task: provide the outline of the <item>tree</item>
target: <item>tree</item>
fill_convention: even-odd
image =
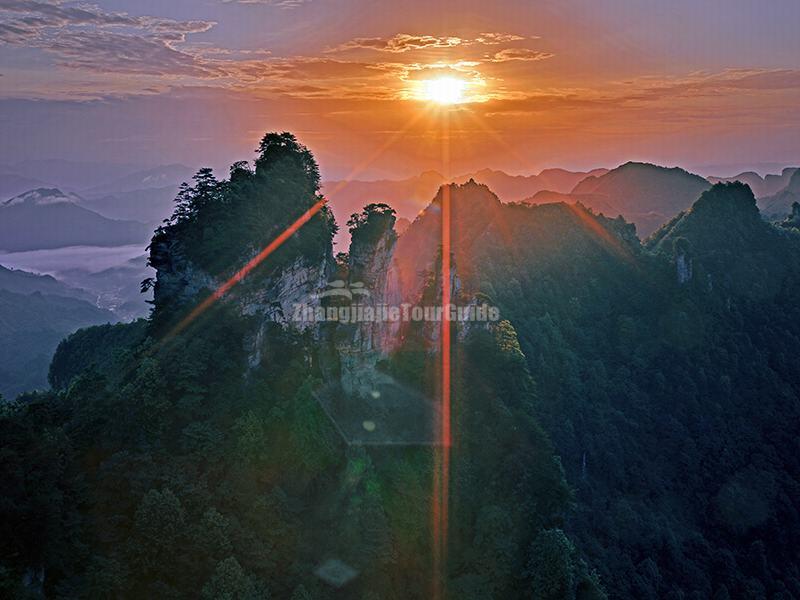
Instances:
[[[365,206],[360,213],[353,213],[347,223],[350,233],[355,236],[358,231],[367,239],[372,239],[385,231],[393,228],[396,221],[396,211],[391,207],[384,203],[372,203]]]
[[[303,584],[299,584],[294,590],[290,599],[291,600],[313,600],[313,597]]]
[[[235,557],[228,557],[218,563],[213,575],[203,587],[201,597],[205,600],[267,600],[269,596],[264,589],[255,582],[253,578],[246,574]]]
[[[574,597],[574,573],[572,556],[576,551],[561,529],[548,529],[540,532],[534,540],[531,546],[528,567],[528,573],[531,579],[532,598],[536,600],[566,600]]]
[[[320,177],[318,166],[311,152],[303,145],[299,143],[294,135],[288,132],[277,133],[271,131],[263,137],[257,149],[259,155],[256,161],[256,174],[264,175],[279,164],[286,168],[292,167],[299,168],[306,177],[308,182],[312,186],[313,192],[319,189]]]
[[[134,522],[134,538],[137,543],[136,554],[142,562],[145,570],[161,571],[166,570],[165,562],[174,559],[174,552],[185,529],[185,513],[180,501],[170,490],[165,488],[161,491],[151,488],[144,496],[136,512]]]

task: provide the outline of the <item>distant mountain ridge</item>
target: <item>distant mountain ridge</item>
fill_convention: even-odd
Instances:
[[[93,196],[120,193],[171,186],[176,186],[185,181],[189,181],[194,173],[191,169],[181,164],[169,164],[128,174],[83,190],[82,195]]]
[[[169,185],[164,187],[140,189],[110,193],[106,195],[84,197],[79,204],[110,219],[131,220],[147,223],[153,225],[158,224],[170,215],[174,207],[174,201],[178,191],[178,185]]]
[[[49,275],[42,275],[21,270],[7,268],[0,264],[0,288],[11,292],[23,294],[39,293],[43,294],[76,298],[91,302],[95,299],[85,290],[69,286]]]
[[[599,176],[589,176],[582,180],[567,194],[556,195],[542,192],[528,199],[527,203],[538,204],[555,201],[564,201],[570,203],[580,203],[596,212],[613,217],[620,215],[636,225],[639,237],[645,238],[679,212],[690,207],[703,191],[712,186],[707,180],[678,167],[669,168],[651,164],[630,161]]]
[[[607,173],[609,169],[599,168],[587,172],[579,171],[571,171],[559,168],[544,169],[537,175],[511,175],[499,170],[485,169],[455,178],[452,182],[459,183],[464,183],[471,179],[475,181],[486,185],[505,202],[516,202],[521,201],[541,191],[546,190],[563,193],[571,191],[575,186],[588,177],[599,177]]]
[[[49,362],[60,340],[79,328],[118,320],[110,312],[96,307],[90,294],[84,290],[70,287],[50,276],[9,269],[0,265],[0,395],[10,400],[23,391],[46,388]]]
[[[151,231],[150,227],[140,222],[109,219],[77,204],[82,199],[74,194],[65,194],[56,188],[38,188],[7,200],[0,205],[0,249],[11,252],[40,249],[47,249],[81,245],[104,246],[118,246],[146,241]]]
[[[61,203],[76,203],[82,200],[77,194],[71,193],[66,194],[55,188],[36,188],[20,194],[2,202],[2,206],[31,205],[40,206]]]
[[[571,191],[575,185],[588,176],[599,176],[607,173],[608,169],[595,169],[588,171],[573,171],[557,168],[546,169],[531,175],[511,175],[501,170],[487,168],[454,177],[449,180],[437,171],[426,171],[417,176],[397,180],[389,179],[366,181],[359,180],[345,181],[334,180],[323,182],[322,193],[327,195],[335,208],[343,215],[359,211],[364,204],[370,202],[383,202],[393,205],[399,216],[413,219],[419,211],[426,207],[441,185],[448,182],[461,184],[470,180],[487,185],[504,202],[520,201],[542,190],[548,190],[565,193]]]
[[[608,169],[596,169],[589,171],[572,171],[556,168],[546,169],[535,175],[510,175],[502,171],[489,168],[451,178],[449,181],[438,171],[426,171],[417,176],[398,180],[389,179],[369,181],[356,180],[348,181],[323,181],[322,192],[328,198],[340,224],[345,223],[351,214],[359,212],[363,206],[371,202],[381,202],[389,204],[396,210],[399,218],[411,221],[430,203],[430,198],[434,197],[441,185],[450,182],[462,184],[471,180],[486,185],[504,202],[521,201],[543,190],[565,193],[571,191],[576,184],[588,176],[599,176],[606,173]],[[337,237],[338,243],[346,245],[349,235],[344,229]]]
[[[0,172],[0,198],[10,198],[33,188],[42,187],[46,184],[38,179],[27,177],[11,172]]]
[[[774,174],[768,174],[763,177],[757,173],[752,171],[746,171],[732,177],[719,177],[709,176],[708,180],[712,183],[739,181],[748,185],[753,192],[756,198],[760,198],[773,195],[777,193],[788,185],[792,175],[799,169],[796,167],[788,167],[783,169],[780,175]]]
[[[800,202],[800,169],[796,169],[792,171],[792,175],[785,187],[773,195],[764,197],[759,199],[759,205],[763,213],[768,216],[781,217],[788,215],[792,212],[792,205],[796,202]]]

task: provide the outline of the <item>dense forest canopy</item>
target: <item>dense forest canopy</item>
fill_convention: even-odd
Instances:
[[[333,216],[325,207],[233,291],[180,331],[165,337],[174,324],[319,199],[319,173],[313,157],[290,133],[265,135],[253,167],[236,162],[225,181],[204,168],[180,191],[172,218],[154,233],[149,261],[158,271],[153,315],[145,321],[84,329],[62,341],[49,369],[52,391],[25,395],[0,405],[2,502],[0,506],[0,595],[24,598],[150,598],[425,599],[438,584],[452,599],[800,598],[800,513],[800,451],[796,429],[800,418],[800,234],[789,219],[778,228],[762,220],[751,192],[743,184],[717,184],[643,244],[630,223],[596,214],[580,205],[502,204],[490,190],[471,181],[451,188],[453,263],[458,275],[457,299],[481,298],[500,307],[501,322],[458,330],[453,343],[453,424],[446,561],[437,568],[432,547],[431,516],[437,447],[349,445],[317,399],[320,384],[345,373],[359,340],[336,323],[305,329],[288,324],[279,308],[287,295],[324,277],[372,276],[387,251],[424,300],[440,298],[441,194],[398,239],[393,208],[374,202],[347,222],[354,236],[350,256],[332,257]],[[402,343],[376,363],[376,371],[434,397],[439,374],[432,330],[422,323],[402,329]]]

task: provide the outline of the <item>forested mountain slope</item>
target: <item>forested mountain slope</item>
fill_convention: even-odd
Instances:
[[[79,328],[116,320],[113,314],[96,307],[90,294],[83,290],[70,287],[52,277],[5,268],[0,264],[0,396],[12,399],[22,391],[47,388],[47,370],[54,351],[62,338]]]
[[[440,586],[446,598],[800,598],[798,560],[800,469],[796,425],[800,416],[800,367],[794,359],[800,338],[800,249],[797,232],[762,222],[750,189],[740,184],[714,186],[643,246],[625,220],[599,217],[580,204],[502,204],[490,189],[473,181],[444,188],[399,238],[392,207],[372,204],[348,222],[353,240],[349,255],[334,258],[330,242],[337,228],[326,208],[319,209],[318,174],[312,155],[289,134],[267,134],[253,169],[238,162],[225,182],[202,170],[179,197],[174,216],[152,239],[150,262],[156,268],[154,312],[149,322],[86,330],[62,342],[49,373],[55,392],[20,398],[0,415],[0,433],[7,442],[0,472],[8,490],[0,521],[0,583],[5,591],[54,597],[427,598]],[[353,444],[319,392],[333,384],[354,411],[380,409],[383,390],[407,390],[406,398],[439,398],[441,329],[433,322],[386,325],[295,321],[290,308],[300,301],[322,309],[340,305],[318,294],[336,280],[335,289],[369,289],[374,302],[437,304],[445,281],[456,304],[487,302],[500,309],[500,322],[454,324],[452,356],[452,448],[449,456],[446,553],[436,551],[443,534],[433,526],[444,455],[435,444]],[[452,277],[441,277],[441,236],[444,203],[451,215]],[[260,263],[260,250],[308,210],[314,214]],[[355,412],[366,434],[382,434],[383,421]],[[239,283],[217,302],[201,302],[233,276]]]
[[[292,324],[284,308],[324,286],[337,269],[358,269],[356,258],[337,266],[330,250],[335,226],[326,208],[318,212],[229,295],[186,323],[196,303],[306,210],[317,205],[318,173],[312,156],[288,134],[266,135],[254,170],[237,163],[228,181],[219,182],[203,171],[181,194],[174,218],[154,235],[150,260],[157,270],[154,313],[143,335],[141,323],[82,331],[61,344],[49,373],[54,393],[22,397],[0,417],[0,432],[7,443],[1,468],[9,499],[3,506],[0,554],[4,591],[66,597],[427,598],[438,585],[452,598],[521,597],[534,587],[547,597],[578,593],[587,599],[604,597],[595,577],[560,528],[571,497],[558,461],[533,412],[535,392],[510,324],[476,330],[456,349],[463,376],[453,386],[463,411],[456,415],[461,442],[454,455],[450,492],[451,522],[446,563],[436,568],[431,522],[438,448],[432,445],[347,445],[314,396],[320,383],[354,374],[352,351],[361,347],[345,326]],[[425,367],[434,361],[425,331],[407,331],[409,344],[401,354],[383,357],[383,377],[431,394],[437,376]],[[393,216],[376,227],[374,211],[352,226],[354,246],[388,250]],[[374,355],[365,348],[364,365]]]

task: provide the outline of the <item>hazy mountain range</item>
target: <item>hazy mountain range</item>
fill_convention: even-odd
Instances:
[[[718,177],[711,176],[707,179],[713,183],[739,181],[748,185],[753,192],[756,198],[760,198],[776,194],[787,186],[793,174],[797,171],[797,167],[788,167],[783,169],[780,175],[773,174],[769,174],[762,176],[752,171],[747,171],[731,177]]]
[[[79,328],[118,320],[112,312],[95,307],[95,298],[87,291],[66,285],[49,276],[43,276],[16,270],[11,270],[0,266],[0,395],[11,400],[22,391],[47,388],[47,371],[52,355],[61,339]]]
[[[759,199],[759,207],[766,215],[778,218],[792,213],[792,204],[796,202],[800,202],[800,169],[788,170],[785,171],[791,171],[791,176],[786,186],[775,193]]]
[[[639,162],[629,162],[612,169],[597,169],[587,172],[574,172],[561,169],[549,169],[530,176],[513,176],[497,170],[486,169],[454,178],[452,182],[463,183],[471,179],[488,186],[504,202],[523,202],[537,204],[557,202],[580,203],[598,213],[613,217],[621,215],[635,224],[640,237],[645,238],[679,212],[688,208],[701,192],[720,181],[741,181],[749,185],[757,198],[781,192],[789,186],[796,168],[785,168],[780,175],[767,175],[763,177],[751,171],[734,177],[722,178],[713,177],[705,178],[676,167],[670,168]],[[326,181],[322,190],[328,197],[341,225],[353,213],[369,202],[384,202],[393,206],[401,218],[412,220],[446,179],[438,172],[428,171],[416,177],[398,180],[360,181]],[[791,194],[761,199],[760,204],[766,214],[783,217],[791,212]],[[337,239],[345,244],[348,236],[341,231]]]
[[[66,194],[55,188],[38,188],[7,200],[0,205],[0,250],[11,251],[20,251],[83,245],[98,246],[115,246],[145,242],[151,233],[151,228],[140,222],[109,219],[80,205],[81,198],[73,194]]]
[[[9,241],[6,233],[0,231],[0,245],[29,249],[84,243],[105,245],[132,239],[124,230],[127,226],[134,237],[153,228],[171,213],[179,184],[191,180],[193,170],[180,164],[143,168],[132,165],[75,162],[51,159],[0,166],[0,202],[22,197],[36,189],[58,189],[58,194],[74,204],[113,221],[136,221],[147,226],[108,224],[95,216],[75,211],[64,217],[64,226],[81,233],[66,236],[57,231],[42,230],[42,223],[52,222],[51,216],[38,223],[39,214],[15,215],[14,228],[36,232],[35,239]],[[510,175],[501,170],[485,169],[451,178],[453,182],[462,183],[471,179],[489,186],[503,202],[580,202],[598,212],[611,216],[621,214],[638,225],[639,236],[646,236],[679,211],[688,207],[695,193],[703,188],[700,177],[678,169],[668,169],[644,163],[627,163],[611,170],[572,171],[554,168],[530,175]],[[426,171],[417,176],[401,179],[324,181],[322,190],[328,197],[342,229],[339,239],[345,243],[348,237],[344,226],[349,216],[371,201],[392,204],[400,218],[412,221],[447,178],[435,171]],[[733,177],[707,177],[709,183],[738,180],[749,185],[757,198],[770,198],[759,203],[765,213],[778,217],[790,213],[791,196],[777,196],[786,189],[796,168],[784,168],[781,173],[762,176],[750,170]],[[6,221],[11,222],[12,213],[5,213]]]
[[[440,186],[449,181],[437,171],[426,171],[418,176],[400,180],[350,181],[325,181],[322,188],[323,194],[327,195],[340,221],[346,216],[359,211],[368,202],[384,202],[393,206],[401,217],[412,219],[427,205]],[[606,173],[607,169],[597,169],[587,172],[575,172],[562,169],[546,169],[535,175],[510,175],[500,170],[483,169],[477,172],[465,174],[452,178],[452,182],[463,183],[471,179],[489,185],[504,202],[522,201],[541,190],[550,190],[558,192],[569,192],[586,176],[597,176]]]
[[[10,166],[0,166],[0,203],[38,188],[55,188],[81,206],[92,210],[109,219],[138,221],[154,226],[169,215],[180,183],[191,180],[193,171],[186,166],[175,164],[142,169],[131,165],[117,165],[101,163],[82,163],[60,160],[30,161]]]
[[[43,179],[64,181],[66,188],[38,187],[0,200],[0,250],[14,253],[5,264],[54,275],[74,287],[86,288],[100,307],[112,310],[123,319],[144,315],[148,309],[132,280],[151,275],[136,247],[143,251],[154,228],[172,212],[179,182],[191,180],[192,170],[179,164],[143,169],[128,165],[113,166],[53,160],[35,163],[27,162],[0,169],[0,190],[38,183]],[[485,184],[504,202],[543,204],[558,202],[579,203],[598,214],[623,217],[636,225],[639,237],[643,239],[688,206],[714,181],[740,180],[752,187],[764,215],[779,220],[791,213],[791,204],[800,198],[800,179],[795,168],[785,168],[780,175],[761,176],[749,171],[734,177],[705,179],[679,168],[668,168],[645,163],[630,162],[615,168],[575,172],[562,169],[546,169],[535,175],[510,175],[500,170],[486,169],[452,178],[457,184],[471,180]],[[439,172],[429,170],[415,177],[396,180],[324,182],[322,192],[327,194],[341,230],[336,238],[341,248],[349,242],[346,224],[348,217],[370,202],[386,202],[397,209],[397,231],[402,232],[428,203],[445,180]],[[131,248],[122,252],[103,250],[103,248]],[[105,258],[120,255],[116,262]],[[76,252],[73,247],[87,247]]]

